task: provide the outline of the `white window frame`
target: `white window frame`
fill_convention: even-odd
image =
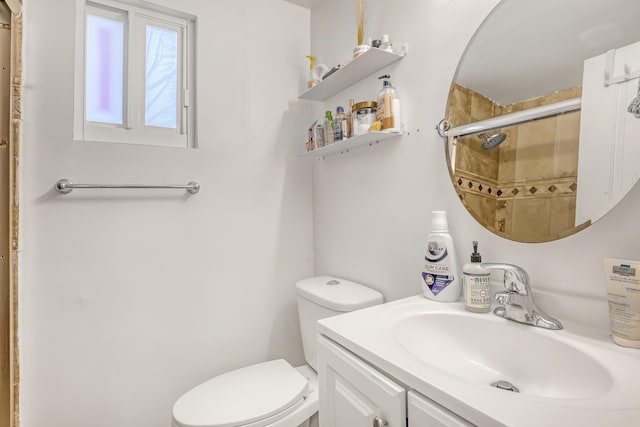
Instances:
[[[188,148],[196,148],[195,51],[195,17],[188,14],[137,0],[77,0],[76,33],[75,94],[74,93],[75,113],[74,140],[79,141],[106,142]],[[125,29],[124,42],[124,70],[123,119],[122,125],[86,121],[85,98],[85,59],[86,17],[89,12],[108,17],[118,13],[124,14]],[[145,125],[145,114],[146,24],[178,31],[178,64],[177,129],[172,129]]]

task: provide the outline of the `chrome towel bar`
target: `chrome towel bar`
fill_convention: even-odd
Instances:
[[[94,184],[77,184],[68,179],[60,179],[55,184],[55,189],[62,194],[68,194],[74,189],[186,189],[191,194],[197,194],[201,186],[198,182],[192,181],[185,185],[151,185],[129,184],[110,185]]]

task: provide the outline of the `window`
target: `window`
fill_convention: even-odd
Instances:
[[[186,14],[134,0],[77,0],[81,11],[77,28],[75,116],[75,140],[98,141],[184,147],[195,147],[195,18]]]

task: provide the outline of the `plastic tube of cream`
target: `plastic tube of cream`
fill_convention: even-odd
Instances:
[[[604,258],[605,275],[607,282],[608,301],[613,341],[622,346],[640,348],[640,261],[632,261],[608,258]]]

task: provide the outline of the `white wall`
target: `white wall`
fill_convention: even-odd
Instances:
[[[296,100],[309,47],[309,11],[280,0],[241,1],[161,0],[165,4],[198,16],[199,148],[192,150],[76,142],[72,141],[75,1],[30,0],[25,2],[24,140],[22,158],[23,265],[20,287],[21,417],[23,427],[52,426],[169,426],[173,402],[186,390],[222,371],[281,356],[298,365],[303,359],[297,323],[294,282],[313,273],[311,185],[311,167],[296,156],[305,135],[306,107]],[[76,191],[64,197],[51,190],[55,181],[66,176],[78,182],[172,184],[198,180],[202,187],[198,194],[187,198],[181,191]]]
[[[302,362],[292,282],[313,272],[314,249],[316,272],[335,274],[373,285],[390,300],[418,293],[418,268],[432,209],[447,209],[453,235],[463,262],[473,239],[479,239],[484,260],[517,263],[530,271],[536,289],[593,297],[593,311],[583,312],[581,319],[602,325],[607,318],[601,261],[605,255],[640,259],[639,230],[635,223],[640,197],[637,187],[612,213],[585,231],[561,241],[535,245],[512,242],[494,236],[477,224],[461,205],[451,185],[444,159],[444,146],[432,128],[443,117],[449,85],[468,39],[497,0],[369,0],[368,36],[389,33],[394,42],[409,42],[410,55],[389,68],[401,96],[410,132],[399,140],[317,161],[296,158],[309,120],[308,109],[325,110],[295,99],[305,80],[304,55],[308,54],[309,15],[306,10],[280,0],[230,1],[182,0],[179,5],[200,18],[199,73],[200,149],[188,150],[72,143],[74,1],[28,0],[25,13],[25,110],[23,166],[23,258],[21,288],[22,426],[167,426],[172,404],[181,393],[212,374],[281,355],[296,363]],[[327,0],[312,13],[313,54],[326,64],[343,62],[356,42],[351,1]],[[199,180],[203,188],[198,195],[186,198],[173,192],[79,192],[59,197],[50,188],[62,176],[82,182],[134,182],[163,183]],[[381,85],[373,78],[328,102],[327,106],[346,105],[349,98],[372,99]],[[565,297],[548,297],[551,315],[568,311]],[[313,172],[313,210],[311,206],[311,168]]]
[[[368,79],[363,83],[328,100],[327,107],[333,107],[352,97],[357,101],[375,98],[381,84],[374,78],[388,71],[399,91],[409,133],[396,141],[351,151],[347,154],[328,158],[314,164],[314,225],[316,270],[367,283],[381,291],[388,300],[419,293],[419,270],[432,210],[446,210],[461,264],[468,261],[472,240],[479,240],[484,262],[506,262],[523,266],[530,273],[535,290],[553,292],[542,296],[546,310],[564,320],[580,320],[607,330],[608,320],[602,258],[608,256],[640,259],[640,229],[637,225],[637,213],[640,208],[640,189],[635,188],[627,198],[605,217],[585,231],[559,241],[541,244],[526,244],[509,241],[491,234],[476,222],[458,200],[447,171],[443,142],[433,128],[444,116],[449,87],[459,60],[470,38],[498,0],[399,0],[393,1],[369,0],[365,39],[387,33],[396,44],[408,42],[409,56]],[[312,51],[320,62],[331,64],[344,61],[355,44],[355,21],[352,2],[327,0],[312,11]],[[568,302],[568,295],[587,297],[590,301],[576,309],[577,305]]]

